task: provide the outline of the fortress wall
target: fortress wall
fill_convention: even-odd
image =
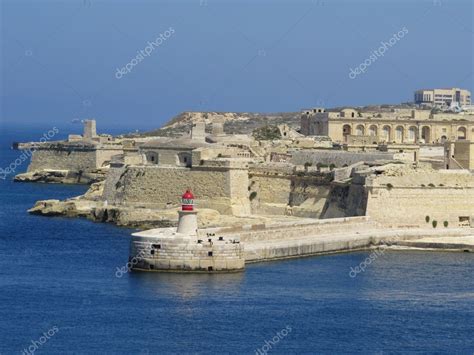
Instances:
[[[256,196],[260,204],[269,203],[277,203],[287,205],[289,202],[289,198],[291,191],[291,180],[287,176],[257,175],[252,175],[250,181],[251,191],[255,191],[257,195]]]
[[[123,154],[123,149],[118,147],[116,148],[104,149],[100,149],[96,150],[96,167],[99,168],[110,162],[112,158],[112,156],[119,154]]]
[[[366,216],[367,197],[368,193],[364,185],[353,183],[348,184],[333,184],[331,187],[326,200],[326,203],[322,210],[320,218],[325,219],[329,219],[356,216]]]
[[[273,173],[265,174],[257,173],[250,173],[250,193],[256,194],[252,202],[252,207],[255,212],[265,214],[291,214],[297,216],[318,218],[321,212],[328,194],[331,178],[329,174],[315,176],[277,175]]]
[[[49,169],[58,170],[68,170],[77,171],[82,170],[84,171],[94,169],[96,168],[96,150],[83,150],[79,151],[71,150],[48,150],[40,149],[33,152],[30,164],[28,168],[28,173],[37,170]]]
[[[333,164],[337,167],[341,167],[345,165],[351,165],[358,162],[364,161],[387,160],[394,160],[394,153],[384,152],[355,152],[337,151],[317,150],[307,151],[301,150],[303,151],[295,151],[290,154],[292,154],[291,163],[298,165],[303,165],[308,162],[314,165],[320,163],[328,165]]]
[[[102,199],[107,201],[113,204],[121,203],[123,200],[123,194],[124,186],[119,182],[125,172],[127,168],[123,166],[119,167],[112,167],[108,170],[104,184],[104,190],[102,195]]]
[[[437,220],[439,228],[444,228],[443,222],[447,221],[451,227],[459,226],[459,217],[474,218],[474,175],[461,173],[424,173],[422,174],[412,174],[404,176],[381,176],[368,183],[368,190],[367,215],[376,221],[388,225],[426,225],[425,217],[430,216],[430,225],[432,220]]]
[[[340,218],[329,220],[316,220],[310,223],[306,222],[283,223],[270,225],[253,225],[248,229],[243,228],[234,230],[230,229],[206,229],[205,231],[215,232],[216,235],[225,235],[227,239],[238,239],[245,244],[254,242],[275,241],[275,242],[289,240],[293,239],[297,240],[304,237],[308,237],[313,235],[339,233],[346,231],[349,227],[351,231],[360,230],[365,230],[369,227],[374,227],[367,217],[363,216],[361,217]]]
[[[167,167],[151,166],[129,166],[122,170],[116,169],[107,179],[103,197],[116,204],[130,204],[161,208],[165,208],[167,204],[178,205],[182,194],[187,188],[191,188],[196,198],[197,207],[214,209],[225,214],[244,214],[250,212],[248,197],[248,174],[246,169],[220,169]]]

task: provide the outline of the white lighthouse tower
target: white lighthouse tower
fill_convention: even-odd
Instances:
[[[196,272],[229,272],[242,271],[245,266],[245,259],[243,246],[234,234],[227,235],[218,228],[201,229],[198,234],[197,212],[194,208],[194,195],[188,188],[181,198],[181,208],[178,212],[179,218],[177,228],[159,228],[133,233],[131,241],[128,268],[133,270],[142,271]],[[198,238],[205,235],[207,238]]]
[[[179,215],[178,225],[177,229],[177,233],[185,235],[191,237],[197,237],[198,224],[197,221],[197,211],[194,210],[194,196],[189,188],[182,196],[181,205],[181,209],[182,210],[178,211]]]

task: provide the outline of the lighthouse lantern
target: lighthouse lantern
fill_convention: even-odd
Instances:
[[[185,193],[182,196],[182,211],[193,211],[194,209],[194,196],[192,193],[190,189],[187,189]]]

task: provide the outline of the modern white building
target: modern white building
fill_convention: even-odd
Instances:
[[[441,89],[423,89],[415,91],[414,96],[414,100],[416,104],[427,104],[435,106],[451,106],[452,103],[458,103],[459,106],[470,105],[471,103],[471,92],[467,90],[458,88],[443,88]]]

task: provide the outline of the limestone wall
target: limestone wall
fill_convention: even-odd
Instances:
[[[147,234],[146,233],[137,233],[133,235],[130,247],[130,258],[132,262],[132,268],[138,270],[183,271],[206,272],[219,272],[240,271],[244,269],[245,265],[245,261],[243,247],[240,243],[234,243],[228,240],[219,240],[215,238],[209,242],[208,239],[204,239],[199,243],[195,240],[177,236],[172,237],[166,236],[161,237],[158,231],[156,236],[139,236]]]
[[[303,165],[308,162],[314,165],[320,163],[328,165],[334,164],[338,167],[341,167],[345,165],[351,165],[358,162],[363,161],[388,160],[392,160],[394,157],[394,153],[384,152],[364,152],[364,153],[340,151],[328,150],[302,150],[291,152],[292,156],[291,163],[298,165]]]
[[[248,173],[246,169],[213,168],[205,167],[191,168],[148,166],[130,166],[125,168],[114,168],[109,174],[104,190],[103,198],[114,204],[127,204],[163,208],[167,205],[178,205],[182,194],[187,188],[191,188],[196,198],[196,203],[198,207],[215,209],[224,214],[250,214],[250,207],[248,197]]]
[[[323,219],[327,219],[356,216],[365,216],[366,214],[368,192],[363,184],[349,183],[334,183],[331,188],[320,216]]]
[[[88,171],[94,170],[101,167],[110,162],[112,156],[123,153],[121,146],[107,146],[104,148],[98,148],[91,146],[69,146],[65,145],[61,147],[57,146],[52,146],[51,148],[45,147],[33,150],[31,161],[28,168],[28,172],[39,170],[49,169],[53,170]]]
[[[112,156],[119,154],[123,154],[123,150],[121,146],[117,146],[115,147],[105,148],[101,148],[96,150],[96,167],[99,168],[109,164],[112,158]]]
[[[332,178],[331,174],[301,174],[301,176],[291,173],[274,171],[266,169],[261,171],[258,169],[252,169],[250,173],[250,196],[252,208],[254,212],[262,214],[284,214],[297,216],[318,218],[324,205]]]
[[[51,150],[41,149],[33,152],[30,164],[28,168],[28,173],[37,170],[49,169],[60,170],[70,170],[77,171],[82,170],[84,171],[96,168],[96,154],[95,150]]]
[[[444,228],[443,224],[446,220],[451,227],[460,225],[460,217],[474,218],[474,175],[466,172],[441,171],[439,172],[412,174],[401,176],[380,176],[367,182],[368,196],[367,209],[366,213],[375,220],[388,225],[426,225],[425,217],[429,215],[430,221],[437,220],[437,228]]]
[[[437,220],[437,228],[444,228],[444,221],[448,222],[448,227],[456,227],[474,220],[474,175],[466,171],[456,171],[446,170],[436,171],[422,169],[413,171],[397,172],[392,175],[371,175],[366,178],[362,175],[356,175],[352,178],[352,182],[344,184],[334,183],[320,218],[331,218],[368,215],[372,220],[387,226],[397,227],[416,226],[427,226],[426,218],[428,215],[430,226],[433,220]]]
[[[274,223],[270,224],[253,225],[231,228],[209,228],[204,231],[214,233],[218,236],[223,235],[227,239],[237,239],[244,244],[257,242],[274,241],[276,242],[294,239],[298,240],[304,237],[325,234],[339,233],[343,232],[349,228],[353,231],[358,230],[365,230],[369,227],[374,226],[366,216],[361,217],[341,218],[326,220],[309,220],[307,219],[299,221]]]

